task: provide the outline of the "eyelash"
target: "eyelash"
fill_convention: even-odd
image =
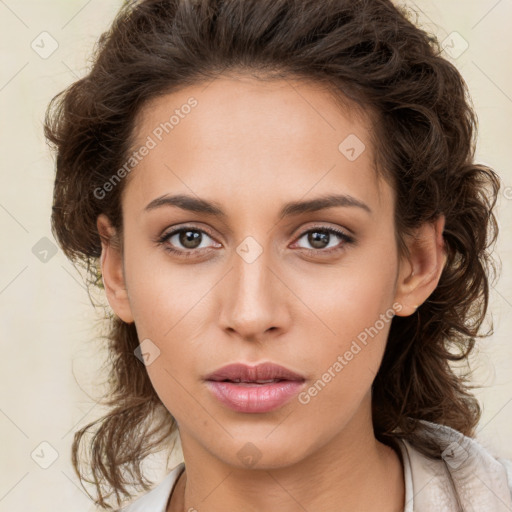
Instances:
[[[326,249],[304,249],[308,254],[318,255],[319,253],[328,254],[342,250],[344,245],[355,243],[355,239],[341,230],[331,227],[319,226],[317,227],[313,227],[305,231],[297,237],[297,241],[306,235],[312,232],[319,232],[333,234],[339,237],[344,242],[342,246],[325,250]],[[165,234],[157,239],[157,245],[164,245],[164,249],[168,252],[182,258],[188,258],[196,256],[196,252],[203,249],[183,250],[179,250],[175,249],[168,244],[169,239],[176,234],[186,231],[190,231],[199,232],[207,235],[211,238],[213,238],[207,231],[191,226],[185,226]]]

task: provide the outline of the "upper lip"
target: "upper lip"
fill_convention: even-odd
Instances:
[[[252,366],[242,363],[237,363],[229,364],[221,368],[206,376],[204,380],[220,381],[227,380],[245,382],[253,382],[269,380],[281,380],[302,381],[306,380],[303,376],[292,371],[282,366],[268,362]]]

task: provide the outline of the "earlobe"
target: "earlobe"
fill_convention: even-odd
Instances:
[[[414,313],[419,306],[430,296],[437,286],[443,270],[447,257],[444,244],[443,233],[445,222],[445,216],[441,215],[433,222],[424,224],[418,228],[415,234],[406,241],[409,251],[409,256],[401,261],[397,279],[395,301],[401,305],[401,309],[396,314],[400,316],[408,316]]]
[[[97,221],[97,228],[101,239],[102,249],[100,260],[102,279],[108,302],[116,315],[120,317],[125,323],[131,323],[134,321],[129,302],[123,269],[122,253],[118,243],[116,243],[116,233],[107,216],[103,214],[99,214]]]

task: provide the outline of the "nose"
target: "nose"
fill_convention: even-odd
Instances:
[[[236,332],[242,339],[261,341],[271,333],[278,334],[286,329],[290,321],[290,313],[286,305],[286,295],[289,291],[279,276],[279,271],[264,251],[256,260],[249,262],[238,254],[234,255],[232,268],[226,277],[222,290],[223,297],[221,311],[219,319],[221,327],[231,333]]]

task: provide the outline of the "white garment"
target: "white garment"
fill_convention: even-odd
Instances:
[[[433,460],[424,456],[407,441],[398,440],[403,460],[405,485],[405,512],[512,512],[512,462],[504,459],[496,458],[475,441],[448,427],[422,422],[425,425],[435,429],[435,434],[424,432],[425,437],[433,438],[444,450],[443,459]],[[166,512],[166,507],[172,490],[179,476],[186,466],[181,462],[165,478],[162,482],[149,492],[123,508],[120,512]]]

